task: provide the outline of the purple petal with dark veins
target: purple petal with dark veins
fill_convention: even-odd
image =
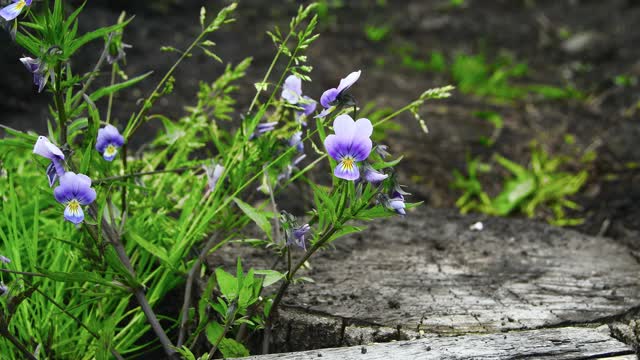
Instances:
[[[75,199],[82,205],[87,205],[93,202],[96,197],[96,192],[91,186],[91,182],[90,178],[82,174],[76,174],[73,172],[67,172],[62,176],[61,176],[59,181],[60,185],[54,190],[54,197],[59,202],[65,204]]]

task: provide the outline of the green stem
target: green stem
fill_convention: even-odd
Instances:
[[[279,58],[282,53],[282,49],[280,47],[271,63],[264,77],[261,82],[263,85],[268,80]],[[262,91],[262,87],[258,87],[255,95],[248,109],[247,113],[251,113],[252,109],[256,104],[260,94]],[[286,47],[286,44],[293,34],[291,30],[283,42]]]
[[[25,345],[20,342],[17,338],[13,336],[3,324],[2,328],[0,328],[0,335],[10,341],[23,355],[25,359],[33,360],[37,360],[37,358],[27,349]]]
[[[181,56],[173,65],[157,85],[150,95],[144,100],[142,107],[140,110],[127,127],[124,134],[125,139],[129,139],[132,134],[138,129],[141,123],[141,119],[147,114],[151,107],[151,103],[159,94],[160,90],[167,80],[171,77],[182,61],[190,55],[192,50],[196,47],[209,32],[207,31],[202,31],[194,41],[190,45],[185,52],[183,52]]]
[[[106,123],[109,124],[110,122],[113,103],[113,100],[114,94],[112,91],[109,95],[108,100],[107,112],[106,119]],[[113,86],[115,82],[115,79],[117,63],[116,61],[112,66],[110,85]]]
[[[59,137],[60,146],[64,147],[67,143],[67,115],[65,110],[63,96],[61,87],[62,81],[62,68],[61,64],[56,64],[56,85],[54,91],[54,100],[58,114],[58,122],[60,134]]]

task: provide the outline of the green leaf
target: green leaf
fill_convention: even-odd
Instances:
[[[237,358],[248,357],[250,354],[247,348],[242,344],[230,338],[223,338],[218,347],[224,358]]]
[[[65,57],[69,58],[79,49],[86,44],[96,39],[101,38],[109,33],[117,31],[122,29],[134,18],[132,17],[125,21],[111,26],[98,29],[94,31],[88,33],[72,41],[68,47],[64,49],[65,53],[64,52]]]
[[[104,87],[96,91],[90,95],[90,99],[95,102],[96,101],[103,97],[119,91],[134,85],[143,80],[149,76],[154,72],[151,71],[144,74],[126,81],[116,84],[109,86]]]
[[[50,271],[45,269],[37,268],[39,272],[43,273],[46,277],[52,280],[60,282],[69,283],[77,282],[82,283],[92,283],[106,286],[117,289],[124,290],[128,290],[123,284],[113,281],[109,281],[99,276],[98,274],[85,272],[62,272]]]
[[[253,272],[257,275],[263,275],[264,279],[262,285],[263,287],[267,287],[276,283],[285,277],[285,275],[284,274],[274,270],[256,270]]]
[[[511,213],[522,201],[536,190],[536,185],[535,178],[528,176],[506,181],[503,191],[496,197],[492,200],[492,206],[498,215],[505,216]]]
[[[327,244],[331,243],[339,238],[353,233],[360,232],[364,229],[363,228],[350,225],[345,225],[339,230],[334,233],[327,242]]]
[[[259,226],[265,233],[270,240],[272,240],[272,225],[267,217],[264,212],[260,212],[250,205],[244,202],[237,198],[234,198],[233,200],[245,214]]]
[[[215,271],[216,277],[218,284],[219,289],[226,298],[230,300],[234,299],[237,295],[238,291],[238,286],[237,279],[232,275],[228,273],[221,268],[217,268]]]
[[[141,247],[147,251],[147,252],[161,260],[163,263],[173,269],[175,265],[171,263],[167,251],[163,248],[159,246],[152,242],[148,241],[141,236],[134,232],[129,232],[128,236]]]

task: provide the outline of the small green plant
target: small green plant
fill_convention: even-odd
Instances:
[[[573,163],[572,158],[564,155],[551,156],[537,144],[532,144],[531,151],[531,158],[529,166],[525,167],[499,155],[494,156],[495,162],[510,173],[504,180],[499,193],[492,198],[484,191],[479,176],[479,172],[488,173],[490,168],[482,164],[478,158],[468,160],[466,177],[456,170],[454,174],[453,189],[463,190],[463,195],[457,200],[456,205],[462,213],[476,211],[499,216],[506,216],[516,213],[521,213],[529,217],[540,216],[546,219],[549,223],[561,226],[582,224],[583,219],[567,218],[566,209],[576,210],[580,207],[568,198],[578,193],[587,180],[588,172],[585,168],[576,172],[564,171],[560,168]],[[582,160],[584,166],[593,161],[593,155],[589,155]]]
[[[476,117],[485,120],[493,125],[493,129],[492,133],[490,137],[482,136],[479,140],[483,145],[488,147],[494,145],[501,133],[504,126],[504,122],[502,116],[496,112],[490,111],[477,111],[472,114]]]
[[[365,34],[368,40],[375,42],[379,42],[387,38],[391,31],[391,26],[387,25],[378,26],[372,25],[366,25],[364,29]]]

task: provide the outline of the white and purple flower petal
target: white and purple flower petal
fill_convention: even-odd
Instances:
[[[3,264],[7,264],[11,263],[11,259],[10,259],[7,257],[3,255],[0,255],[0,262],[5,263]]]
[[[321,105],[326,109],[327,109],[336,104],[340,99],[343,94],[347,92],[352,85],[358,80],[361,74],[361,70],[357,70],[359,71],[353,72],[346,77],[341,80],[339,86],[336,88],[332,88],[325,91],[322,95],[320,101]]]
[[[97,139],[96,144],[96,149],[103,157],[107,161],[112,161],[115,157],[117,155],[118,149],[124,145],[124,138],[114,126],[107,124],[106,126],[98,131]]]
[[[390,199],[389,200],[389,205],[390,209],[394,210],[397,214],[404,216],[406,215],[405,207],[405,203],[403,198],[392,198]]]
[[[219,164],[215,164],[215,166],[211,167],[205,167],[206,177],[207,175],[207,183],[204,196],[206,197],[210,194],[215,190],[216,186],[224,172],[225,168]]]
[[[57,201],[65,206],[64,215],[65,219],[75,224],[80,224],[84,219],[84,214],[82,206],[91,204],[96,198],[96,192],[91,186],[91,180],[88,176],[81,174],[76,174],[72,172],[66,172],[60,179],[60,185],[54,191],[54,196]]]
[[[289,75],[286,79],[283,85],[283,89],[281,97],[291,104],[294,105],[299,103],[301,99],[302,93],[302,83],[301,79],[294,75]]]
[[[18,17],[25,7],[31,6],[32,0],[14,0],[14,3],[7,6],[1,9],[0,10],[0,16],[6,20],[6,21],[10,21]]]
[[[307,233],[312,229],[309,225],[309,224],[305,224],[301,226],[293,229],[293,237],[289,242],[287,245],[291,245],[294,244],[303,249],[304,250],[306,250],[306,246],[305,237]]]
[[[58,158],[62,160],[65,158],[63,152],[55,145],[50,142],[47,138],[43,136],[39,136],[34,146],[33,153],[44,157],[51,160]]]
[[[364,173],[363,178],[368,182],[372,184],[376,185],[387,179],[389,175],[387,174],[382,173],[374,169],[371,165],[367,164],[365,164],[363,168],[364,168]]]
[[[278,122],[270,122],[268,123],[262,123],[258,124],[254,132],[250,137],[249,139],[252,140],[262,135],[263,134],[274,130]]]
[[[46,172],[50,187],[55,183],[56,179],[64,175],[65,172],[63,163],[65,158],[63,152],[58,147],[53,144],[44,136],[39,136],[34,146],[33,153],[44,157],[52,161],[48,166]]]
[[[304,96],[302,102],[301,101],[302,109],[303,109],[302,113],[307,116],[311,115],[316,109],[317,105],[317,102],[309,97],[308,96]]]

